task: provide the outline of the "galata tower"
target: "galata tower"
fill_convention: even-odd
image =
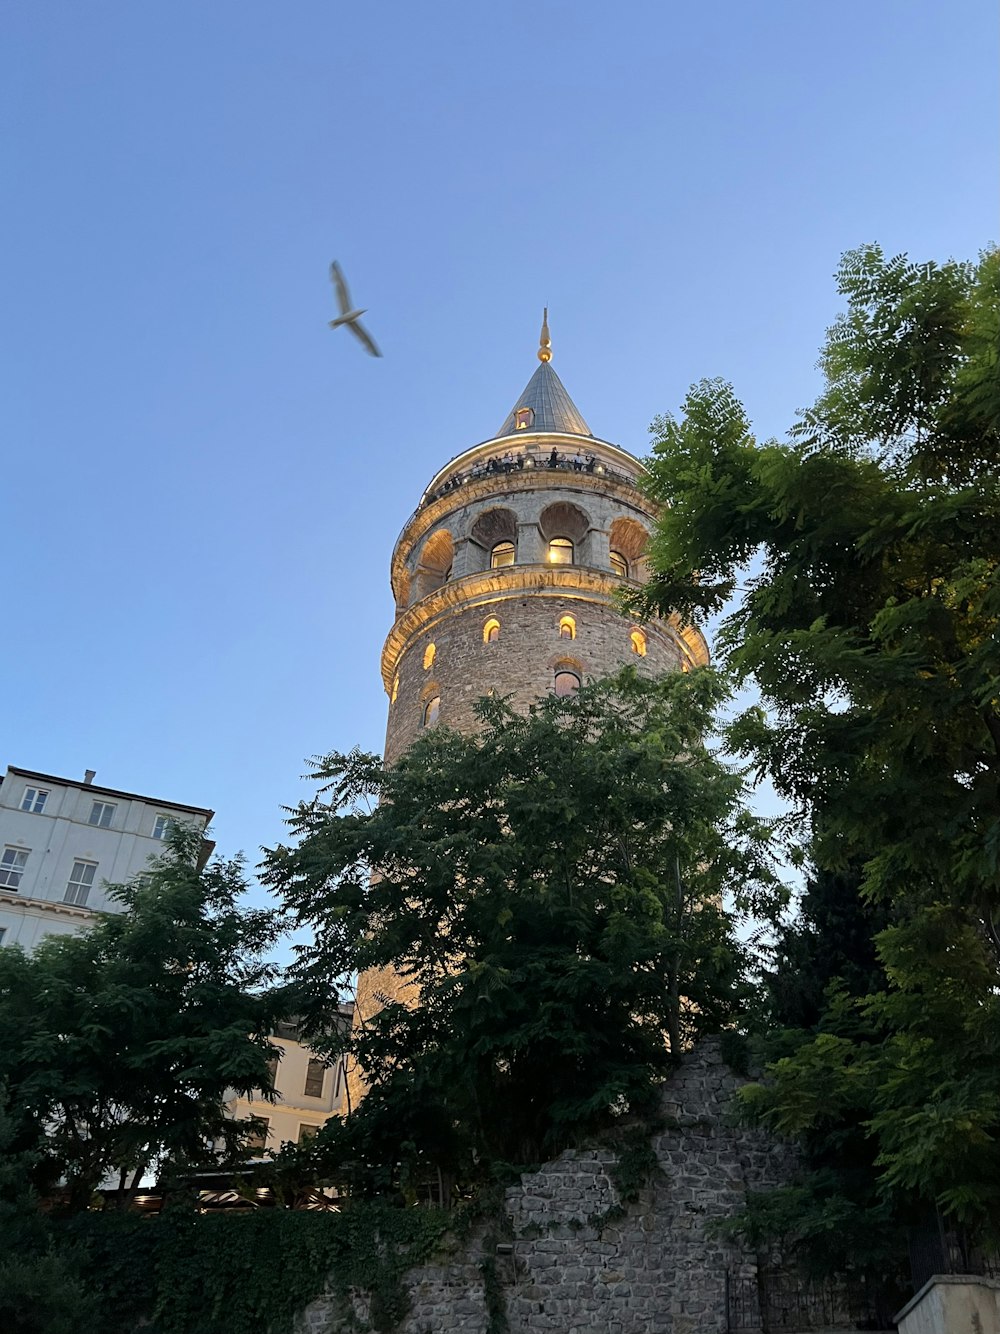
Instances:
[[[703,636],[674,617],[639,625],[619,612],[614,596],[622,587],[645,580],[644,551],[657,513],[638,485],[644,466],[621,447],[595,437],[553,368],[546,311],[537,356],[540,363],[495,436],[458,454],[431,479],[414,513],[405,524],[392,554],[391,581],[397,612],[382,653],[382,675],[389,702],[385,758],[393,763],[424,729],[440,724],[464,731],[475,728],[474,701],[492,690],[523,711],[541,695],[573,692],[585,679],[601,677],[630,662],[649,674],[686,669],[709,660]],[[399,990],[396,977],[379,971],[359,978],[358,1009],[362,1017]]]

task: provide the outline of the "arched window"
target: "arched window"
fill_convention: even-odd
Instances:
[[[398,673],[394,678],[392,686],[390,703],[395,703],[398,695],[399,681]]]
[[[501,541],[492,547],[490,559],[490,564],[493,569],[514,565],[515,560],[515,547],[512,541]]]
[[[574,564],[574,546],[572,541],[565,537],[553,537],[548,544],[548,559],[551,564]]]
[[[534,422],[534,410],[528,406],[517,410],[515,414],[515,428],[518,430],[530,429]]]
[[[570,615],[565,615],[560,619],[558,627],[560,638],[575,639],[576,635],[576,622],[574,617]]]
[[[426,646],[423,657],[423,668],[425,671],[430,669],[434,662],[436,654],[436,645],[432,642]]]
[[[645,634],[639,629],[631,631],[630,640],[632,652],[641,657],[646,656],[647,648],[647,642]]]
[[[627,578],[629,573],[627,560],[621,553],[615,550],[611,550],[609,554],[610,564],[612,570],[618,577]]]
[[[483,643],[490,643],[494,642],[499,638],[500,632],[500,622],[495,618],[490,618],[485,623],[483,627]]]
[[[576,672],[564,668],[556,671],[554,679],[555,696],[564,697],[574,694],[579,690],[581,683],[580,678]]]
[[[425,702],[423,708],[421,722],[422,727],[429,727],[435,725],[438,720],[440,705],[440,695],[434,695]]]

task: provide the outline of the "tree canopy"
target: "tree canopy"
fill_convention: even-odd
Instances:
[[[171,831],[167,852],[141,878],[111,888],[123,910],[102,916],[87,934],[46,938],[29,957],[16,946],[0,950],[0,1087],[6,1086],[12,1151],[34,1154],[33,1178],[44,1188],[66,1179],[71,1209],[85,1208],[108,1173],[120,1174],[123,1198],[135,1190],[144,1173],[166,1162],[185,1167],[207,1166],[233,1158],[246,1135],[246,1126],[225,1116],[230,1093],[270,1087],[268,1034],[289,1005],[263,955],[278,933],[274,911],[242,908],[238,901],[248,887],[239,860],[217,860],[198,870],[199,833],[179,827]]]
[[[758,442],[730,385],[708,380],[690,390],[681,418],[656,421],[650,493],[668,507],[651,546],[652,581],[636,602],[644,613],[675,610],[696,620],[723,614],[718,644],[725,666],[758,688],[764,706],[745,710],[728,731],[731,741],[809,823],[809,856],[818,876],[857,875],[862,901],[879,907],[872,927],[881,975],[864,994],[833,977],[818,1019],[801,1032],[797,1049],[771,1067],[771,1084],[748,1095],[761,1118],[778,1129],[834,1144],[848,1120],[870,1138],[872,1187],[897,1222],[929,1209],[981,1229],[1000,1227],[1000,639],[1000,253],[986,253],[978,264],[917,264],[869,245],[845,255],[837,278],[848,307],[829,332],[821,363],[827,384],[814,407],[801,414],[786,443]]]
[[[397,1187],[434,1169],[466,1182],[499,1162],[531,1163],[648,1102],[651,1090],[693,1037],[738,1020],[747,997],[747,953],[734,928],[748,913],[773,914],[779,894],[769,860],[768,833],[742,806],[743,778],[706,749],[704,738],[724,687],[709,669],[650,683],[628,672],[566,698],[547,698],[522,717],[499,698],[480,701],[481,732],[467,737],[440,727],[424,734],[392,768],[372,755],[331,753],[314,765],[320,793],[291,814],[292,842],[267,854],[265,877],[316,939],[301,951],[295,973],[320,1017],[330,1011],[330,987],[349,989],[358,972],[391,968],[409,994],[393,996],[347,1038],[348,1049],[369,1089],[344,1126],[330,1127],[316,1142],[362,1162],[388,1164],[387,1184]]]

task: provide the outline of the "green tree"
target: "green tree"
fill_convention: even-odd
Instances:
[[[164,856],[133,882],[113,887],[123,911],[103,916],[86,935],[45,939],[30,956],[16,948],[0,950],[0,1083],[6,1082],[14,1126],[14,1150],[35,1153],[34,1179],[44,1188],[65,1177],[71,1210],[87,1207],[94,1190],[112,1172],[119,1174],[123,1202],[135,1191],[144,1173],[165,1162],[194,1167],[226,1161],[238,1152],[247,1127],[226,1118],[225,1105],[229,1092],[271,1087],[267,1066],[271,1025],[291,1003],[274,981],[275,969],[263,957],[278,933],[278,916],[274,911],[242,908],[239,902],[247,887],[239,860],[213,862],[199,870],[200,835],[178,827]]]
[[[348,988],[359,971],[389,968],[409,985],[412,1005],[391,1000],[346,1038],[348,1049],[370,1088],[345,1125],[332,1124],[308,1152],[337,1154],[357,1164],[367,1185],[398,1188],[436,1171],[466,1181],[502,1162],[529,1163],[649,1102],[651,1091],[693,1037],[735,1022],[748,998],[747,954],[734,929],[749,913],[770,914],[780,896],[769,861],[768,832],[741,807],[743,780],[706,749],[703,740],[724,690],[718,677],[707,669],[650,683],[629,672],[565,698],[547,698],[524,717],[496,698],[480,701],[481,732],[468,737],[439,727],[423,736],[393,768],[368,754],[332,754],[315,764],[320,793],[290,817],[295,842],[267,854],[265,877],[316,938],[301,954],[297,974],[321,1016],[330,1010],[330,987]]]
[[[887,914],[875,938],[884,983],[865,996],[833,985],[818,1021],[802,1031],[798,1048],[771,1067],[771,1084],[746,1095],[766,1123],[831,1147],[848,1123],[869,1135],[876,1196],[897,1223],[936,1207],[948,1218],[987,1230],[1000,1228],[1000,936],[1000,638],[1000,253],[987,253],[978,264],[915,264],[868,246],[845,255],[838,277],[848,310],[830,330],[822,360],[827,386],[784,443],[758,443],[729,385],[705,381],[690,390],[682,419],[656,422],[650,492],[668,507],[652,545],[653,580],[637,602],[645,612],[673,609],[695,619],[725,613],[718,642],[725,665],[758,688],[765,707],[746,710],[730,728],[730,740],[811,823],[809,855],[821,874],[839,874],[861,866],[861,896]]]

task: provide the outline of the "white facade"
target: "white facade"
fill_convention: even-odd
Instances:
[[[346,1082],[343,1060],[327,1068],[294,1036],[295,1024],[281,1026],[270,1040],[281,1053],[273,1076],[278,1099],[272,1103],[259,1097],[235,1098],[231,1105],[232,1115],[238,1119],[256,1117],[267,1122],[267,1131],[258,1144],[260,1150],[278,1151],[284,1142],[296,1143],[316,1133],[331,1114],[346,1112]],[[341,1007],[342,1020],[348,1028],[351,1024],[353,1006]]]
[[[95,785],[91,770],[83,780],[76,781],[9,766],[0,784],[0,945],[19,944],[30,952],[46,935],[74,933],[88,928],[100,911],[117,911],[120,906],[106,895],[105,883],[124,883],[146,869],[150,858],[163,854],[163,836],[170,822],[189,824],[204,832],[214,812]],[[204,842],[204,861],[213,846]]]

